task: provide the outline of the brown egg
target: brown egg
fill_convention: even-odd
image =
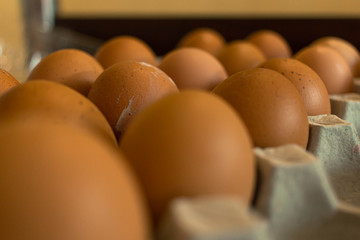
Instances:
[[[231,75],[237,72],[253,68],[264,62],[266,60],[265,56],[259,48],[251,42],[241,40],[237,40],[230,43],[225,47],[222,50],[217,57],[225,68],[228,74]]]
[[[114,240],[119,239],[150,240],[150,232],[148,212],[142,193],[135,177],[124,158],[116,149],[108,146],[88,132],[69,125],[59,125],[44,121],[36,120],[26,123],[19,121],[0,126],[0,155],[1,163],[0,174],[1,178],[0,185],[1,198],[0,203],[0,239],[63,239],[92,240],[105,239]]]
[[[353,77],[351,70],[348,64],[342,56],[335,50],[329,47],[317,45],[318,46],[310,46],[302,49],[293,57],[296,59],[304,63],[313,69],[320,77],[324,83],[327,89],[329,94],[339,94],[343,93],[352,92],[354,88]]]
[[[314,45],[318,44],[327,46],[332,48],[339,52],[342,55],[349,65],[354,75],[356,72],[356,66],[359,61],[360,55],[359,57],[359,52],[355,46],[349,42],[344,39],[336,37],[331,36],[327,36],[327,37],[320,38],[313,42]]]
[[[253,43],[261,49],[266,57],[268,59],[280,57],[290,57],[292,53],[291,49],[288,43],[284,37],[278,33],[274,31],[264,29],[266,30],[259,30],[252,33],[247,36],[246,39],[247,40]]]
[[[254,186],[255,165],[251,141],[244,124],[235,111],[225,101],[211,93],[197,90],[184,90],[166,97],[154,103],[144,110],[130,125],[120,143],[120,147],[135,170],[143,186],[156,222],[160,217],[171,200],[181,196],[199,196],[219,194],[230,195],[235,195],[241,198],[248,204],[252,197]]]
[[[148,105],[154,101],[170,93],[179,91],[170,77],[158,68],[149,64],[143,62],[129,61],[123,61],[108,68],[100,75],[90,90],[88,97],[103,113],[107,119],[116,135],[119,136],[126,130],[127,126],[132,119]]]
[[[358,63],[355,67],[355,75],[354,76],[358,78],[360,77],[360,59]]]
[[[45,80],[38,80],[34,81],[29,81],[15,87],[0,97],[0,125],[10,122],[19,121],[27,121],[33,119],[40,121],[52,121],[64,125],[73,125],[79,128],[84,128],[109,142],[113,145],[117,145],[117,141],[111,128],[105,117],[91,101],[84,96],[72,89],[62,84]]]
[[[74,49],[62,49],[54,52],[42,59],[40,63],[33,69],[28,77],[28,80],[32,80],[43,79],[58,82],[68,86],[79,92],[86,96],[92,84],[100,74],[103,70],[102,66],[98,63],[96,59],[87,53],[83,51]]]
[[[309,128],[307,115],[305,107],[301,97],[294,85],[285,77],[281,74],[273,70],[262,68],[254,68],[254,69],[242,71],[234,74],[216,87],[213,92],[223,98],[236,109],[244,121],[249,131],[255,146],[260,147],[268,147],[279,146],[285,144],[297,144],[305,149],[307,145]]]
[[[294,85],[296,87],[302,98],[308,115],[315,115],[330,114],[331,110],[330,101],[328,93],[325,85],[317,73],[308,66],[301,62],[295,59],[287,58],[278,58],[274,59],[271,59],[260,65],[260,67],[266,68],[274,70],[288,78]]]
[[[219,60],[209,53],[203,50],[196,48],[191,48],[182,48],[174,50],[165,55],[158,67],[168,74],[175,82],[179,89],[196,89],[211,90],[218,84],[228,77],[228,75]]]
[[[10,89],[11,88],[20,84],[11,74],[4,70],[0,68],[0,96]]]
[[[156,56],[152,49],[142,40],[136,37],[132,36],[122,35],[113,38],[107,41],[99,48],[95,54],[96,58],[105,69],[116,63],[126,60],[131,60],[145,62],[155,66],[157,66],[157,61]]]
[[[219,32],[214,29],[210,28],[198,28],[189,32],[184,36],[181,38],[178,44],[178,47],[194,47],[199,48],[206,51],[215,56],[219,53],[224,46],[225,46],[226,42],[224,38]]]

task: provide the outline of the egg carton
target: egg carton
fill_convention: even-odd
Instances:
[[[287,240],[317,240],[321,239],[334,240],[351,240],[360,239],[360,141],[357,133],[360,129],[360,80],[355,82],[355,90],[359,93],[330,95],[333,114],[327,115],[312,116],[308,117],[310,129],[308,146],[306,150],[296,145],[286,145],[273,148],[253,148],[258,168],[258,188],[255,195],[254,205],[250,208],[239,199],[233,196],[212,196],[192,198],[176,198],[170,205],[161,223],[157,233],[158,240]]]

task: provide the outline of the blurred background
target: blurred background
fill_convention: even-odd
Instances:
[[[5,68],[14,68],[26,65],[33,66],[45,54],[56,49],[68,47],[76,47],[93,53],[102,41],[106,40],[113,36],[125,34],[137,36],[147,42],[158,55],[162,55],[172,49],[183,35],[192,29],[198,27],[211,27],[219,31],[229,41],[243,38],[253,31],[260,29],[271,29],[277,31],[285,37],[295,52],[317,38],[329,35],[341,37],[349,41],[359,48],[360,44],[360,0],[304,0],[300,1],[292,0],[192,0],[172,1],[164,0],[36,0],[11,0],[0,2],[0,54],[7,50],[7,59],[11,55],[12,61],[4,59],[4,53],[0,63]]]

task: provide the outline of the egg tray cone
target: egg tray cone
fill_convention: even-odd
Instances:
[[[158,234],[158,240],[264,240],[351,240],[360,239],[360,141],[356,130],[360,128],[360,94],[342,94],[330,96],[333,115],[322,115],[309,117],[310,132],[307,151],[295,145],[286,145],[273,148],[254,148],[259,176],[259,187],[253,207],[249,209],[238,199],[232,196],[221,196],[190,198],[178,198],[171,203],[159,229]]]

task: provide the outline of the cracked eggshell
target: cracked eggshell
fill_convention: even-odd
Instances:
[[[15,77],[14,78],[11,74],[4,70],[0,68],[0,96],[10,89],[11,88],[20,84]]]
[[[302,49],[295,54],[294,58],[304,63],[313,69],[320,77],[324,83],[327,89],[329,94],[338,94],[352,92],[354,91],[354,86],[353,75],[349,65],[340,53],[330,47],[322,45],[312,45]]]
[[[222,97],[236,109],[245,123],[253,140],[255,146],[262,147],[266,147],[279,146],[285,144],[297,144],[305,149],[308,141],[309,127],[307,113],[301,97],[294,85],[285,77],[276,71],[264,68],[255,68],[239,72],[234,74],[217,86],[212,92]]]
[[[315,115],[330,114],[331,110],[329,95],[325,85],[321,79],[315,71],[305,64],[295,59],[287,58],[277,58],[266,61],[258,67],[261,67],[271,69],[276,71],[280,73],[291,81],[297,89],[301,96],[305,105],[308,115],[313,116]]]
[[[134,61],[123,61],[108,68],[97,78],[90,91],[88,97],[104,114],[111,126],[116,136],[119,137],[124,133],[129,123],[136,115],[152,102],[170,93],[178,92],[178,88],[168,75],[158,68],[147,63]]]
[[[33,69],[28,77],[28,81],[33,80],[41,79],[58,82],[68,86],[86,96],[88,93],[91,86],[98,76],[103,72],[103,68],[95,58],[89,54],[81,50],[73,49],[63,49],[54,52],[42,59],[37,66]]]
[[[165,97],[153,103],[135,118],[120,141],[120,147],[133,167],[143,186],[155,221],[161,216],[172,199],[183,196],[205,196],[222,194],[239,196],[247,205],[251,201],[255,183],[255,165],[250,136],[242,120],[232,107],[219,97],[208,92],[197,90],[185,90]]]

